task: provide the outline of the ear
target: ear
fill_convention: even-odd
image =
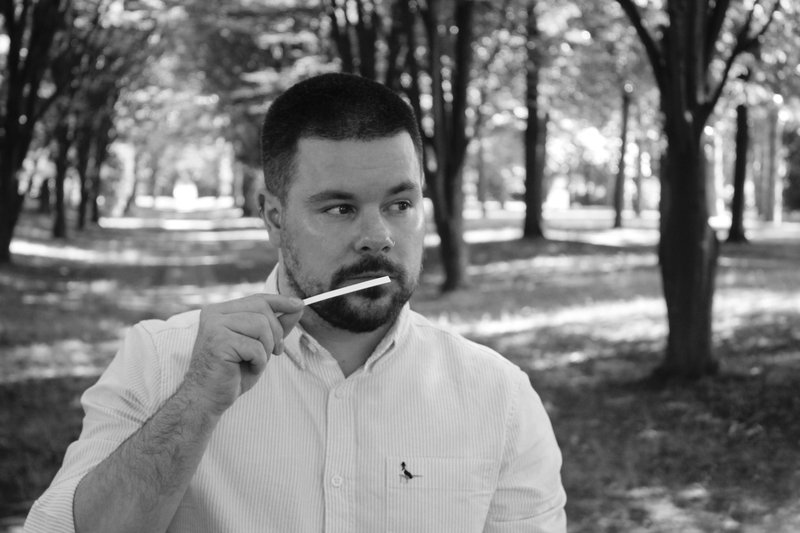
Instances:
[[[263,190],[258,193],[259,214],[264,222],[269,234],[270,242],[277,246],[280,246],[280,237],[282,220],[283,206],[279,198],[275,196],[267,190]]]

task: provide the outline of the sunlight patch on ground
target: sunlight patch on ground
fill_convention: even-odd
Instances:
[[[211,219],[185,218],[153,218],[131,217],[101,217],[99,224],[101,228],[134,230],[141,229],[161,229],[175,231],[199,231],[243,229],[264,229],[264,224],[261,219],[250,217],[224,218]]]
[[[2,358],[0,358],[0,382],[11,382],[34,378],[38,379],[68,376],[98,376],[107,366],[120,344],[119,340],[88,343],[78,339],[66,339],[48,344],[42,343],[4,348]]]
[[[471,265],[466,268],[469,275],[487,275],[527,273],[536,272],[537,277],[552,271],[576,273],[617,271],[623,268],[656,266],[657,258],[644,254],[620,253],[612,255],[572,255],[554,256],[544,255],[531,258],[494,262],[484,265]]]
[[[98,376],[106,367],[118,348],[128,326],[119,329],[119,339],[96,342],[87,342],[74,338],[45,343],[4,347],[0,359],[0,383],[17,381],[34,378],[38,379],[69,376]],[[119,307],[136,311],[158,310],[158,315],[151,318],[164,318],[191,309],[196,309],[208,304],[258,293],[263,289],[263,282],[253,283],[227,284],[201,288],[196,286],[158,287],[142,290],[127,289],[118,291]],[[110,292],[115,290],[116,282],[99,280],[89,284],[78,282],[70,282],[81,289],[73,287],[78,303],[82,297],[79,293],[92,289]],[[25,303],[51,303],[64,296],[54,293],[48,293],[41,295],[25,295]]]
[[[468,230],[464,232],[464,241],[471,244],[475,243],[498,242],[516,240],[522,238],[522,230],[518,227],[504,227],[502,228],[495,228]],[[440,245],[440,237],[435,233],[430,232],[425,235],[424,243],[425,247],[434,247]]]
[[[792,292],[782,292],[763,289],[746,289],[737,287],[718,291],[714,301],[714,331],[718,333],[728,332],[747,325],[753,321],[753,316],[761,315],[767,317],[782,314],[800,314],[800,290]]]
[[[215,303],[243,297],[262,292],[263,282],[255,283],[221,284],[200,287],[195,285],[188,285],[150,288],[124,291],[120,296],[120,307],[131,310],[142,311],[158,309],[159,316],[165,318],[173,314]]]
[[[464,335],[490,336],[503,335],[544,328],[562,328],[572,324],[589,324],[595,327],[600,323],[623,323],[649,316],[664,316],[664,305],[662,299],[652,298],[638,298],[630,300],[613,302],[602,302],[570,307],[546,313],[533,313],[526,315],[502,314],[496,318],[485,314],[480,320],[450,323],[447,315],[439,316],[438,322]],[[615,335],[610,330],[608,334]]]
[[[740,524],[731,517],[710,512],[702,508],[708,502],[710,495],[706,488],[698,484],[693,484],[674,493],[663,487],[635,487],[618,496],[628,502],[628,516],[640,525],[627,530],[632,533],[650,531],[682,533],[703,533],[709,531],[739,531]],[[598,524],[600,531],[613,526],[613,522],[604,524],[602,518]],[[656,530],[651,526],[657,524]]]
[[[40,243],[16,239],[11,244],[11,251],[13,255],[36,256],[58,260],[97,264],[157,266],[210,265],[226,264],[232,261],[229,254],[212,253],[203,255],[193,255],[188,257],[183,254],[178,254],[166,256],[162,253],[154,253],[144,252],[138,249],[116,250],[105,250],[87,249],[69,245],[60,245],[56,246],[46,243]],[[221,240],[230,240],[226,238]]]
[[[656,245],[659,239],[659,235],[658,231],[654,229],[632,228],[618,228],[591,232],[576,230],[546,229],[545,233],[548,238],[559,240],[584,242],[597,245],[618,247],[625,246],[643,246]]]

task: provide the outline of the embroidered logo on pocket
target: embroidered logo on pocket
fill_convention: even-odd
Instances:
[[[423,477],[422,475],[418,474],[413,474],[408,470],[404,461],[400,465],[400,471],[399,475],[402,482],[408,483],[408,481],[416,478]]]

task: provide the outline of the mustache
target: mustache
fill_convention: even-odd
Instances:
[[[350,278],[363,276],[365,274],[372,274],[387,275],[394,278],[406,279],[407,275],[405,268],[391,261],[387,258],[382,256],[365,256],[356,263],[341,268],[334,273],[331,280],[331,286],[336,287],[340,285],[345,281]]]

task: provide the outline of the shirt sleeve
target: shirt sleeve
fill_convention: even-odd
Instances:
[[[564,509],[566,498],[560,475],[562,457],[550,421],[539,396],[533,389],[527,376],[519,370],[515,381],[516,393],[509,412],[504,454],[501,464],[497,489],[492,499],[484,531],[488,533],[518,532],[535,533],[566,533],[566,515]]]
[[[97,383],[85,391],[81,399],[85,414],[80,438],[68,447],[62,466],[49,487],[34,504],[26,520],[24,533],[74,533],[73,501],[76,487],[88,472],[107,457],[154,413],[160,403],[160,372],[156,350],[149,332],[140,324],[130,329],[124,340],[120,349]]]

